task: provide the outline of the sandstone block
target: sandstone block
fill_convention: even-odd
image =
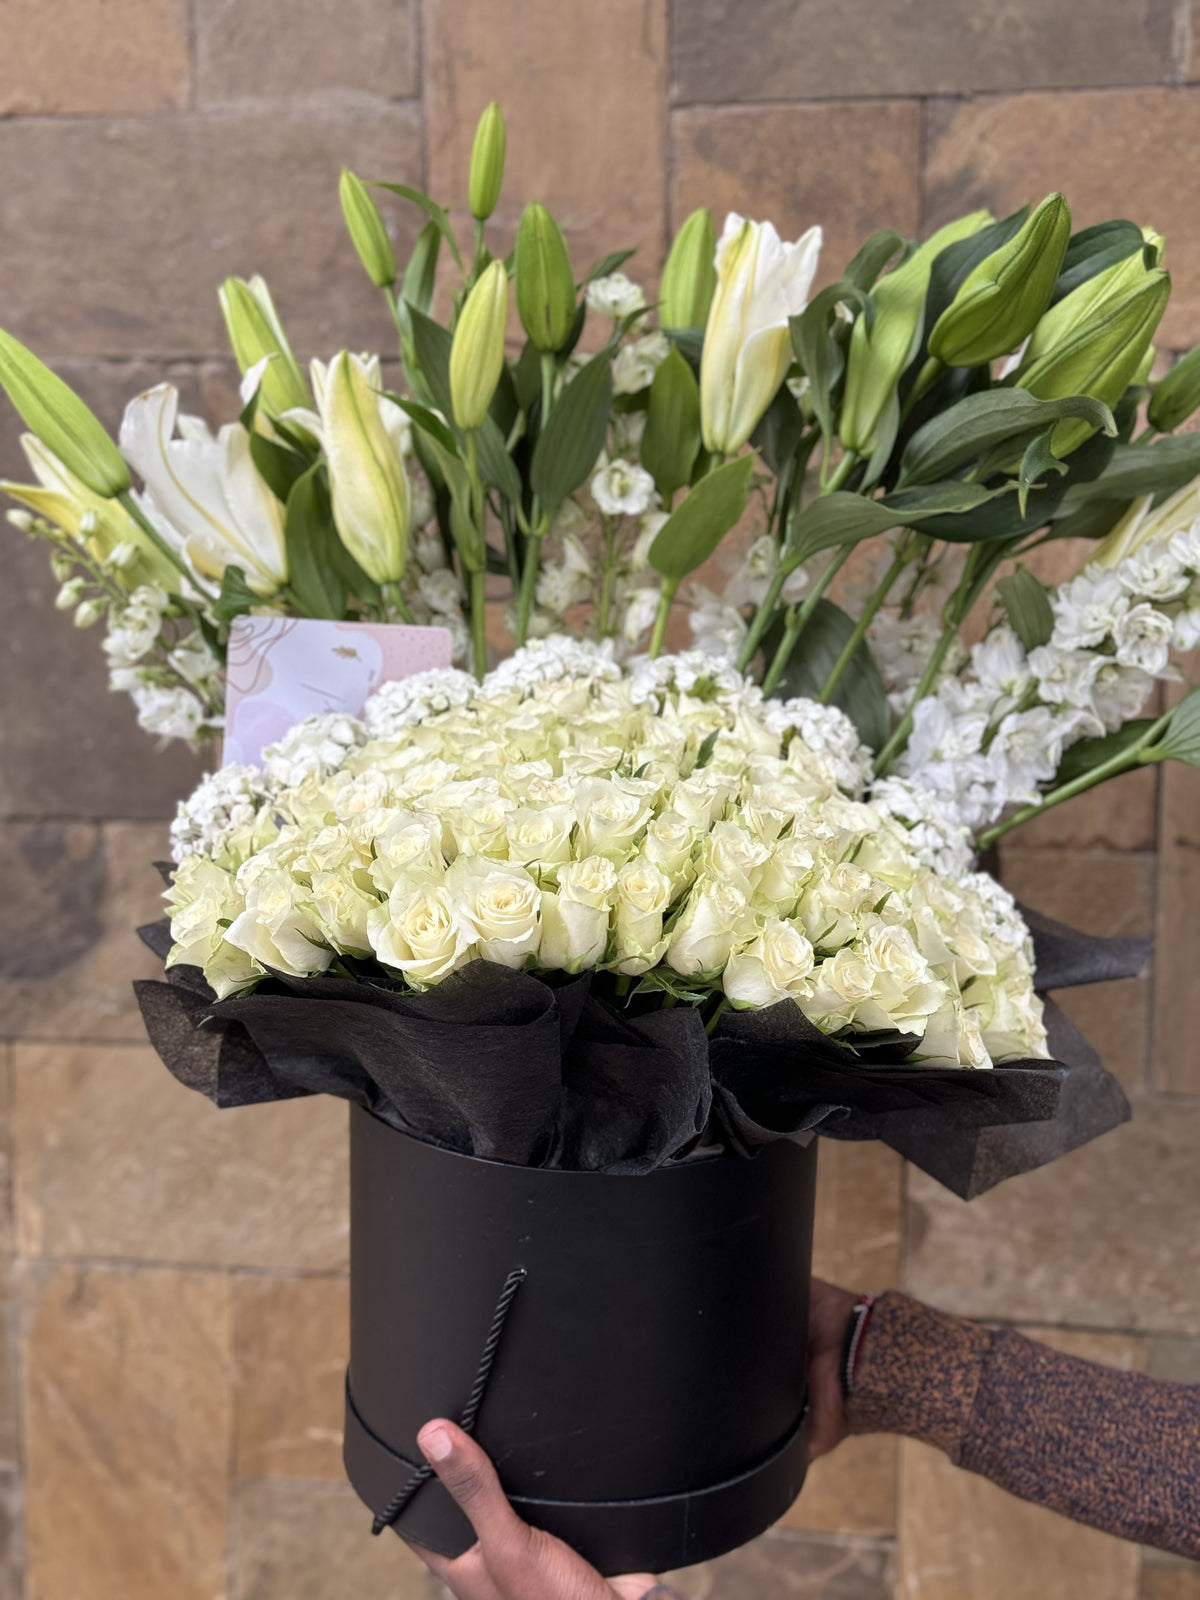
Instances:
[[[26,1478],[28,1593],[42,1600],[208,1600],[225,1593],[229,1455],[231,1427],[230,1297],[228,1280],[222,1275],[174,1271],[131,1271],[61,1265],[29,1269],[25,1283],[26,1313],[23,1409],[27,1457]]]
[[[344,1107],[324,1097],[221,1111],[175,1081],[149,1048],[22,1044],[16,1048],[16,1148],[20,1151],[17,1207],[19,1247],[27,1255],[65,1256],[333,1272],[345,1269],[348,1233],[346,1206],[347,1145]]]
[[[1110,0],[1089,8],[1048,7],[1035,0],[1019,0],[1001,10],[963,6],[944,0],[915,7],[892,0],[815,1],[800,8],[786,0],[766,0],[749,8],[732,0],[677,0],[673,13],[672,88],[677,99],[701,102],[836,98],[840,96],[919,95],[1028,88],[1159,83],[1168,81],[1175,66],[1176,7],[1168,0],[1132,7]]]

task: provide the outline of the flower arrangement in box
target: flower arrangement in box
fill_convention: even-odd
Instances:
[[[262,767],[224,766],[179,805],[165,927],[148,931],[171,981],[139,986],[150,1035],[176,1075],[224,1105],[325,1091],[353,1102],[355,1282],[346,1461],[377,1518],[452,1550],[466,1534],[413,1463],[412,1435],[428,1411],[481,1408],[528,1516],[566,1533],[606,1569],[683,1564],[748,1537],[781,1512],[804,1476],[802,1349],[814,1134],[886,1140],[966,1196],[1097,1135],[1129,1114],[1121,1093],[1044,992],[1140,968],[1144,945],[1077,935],[1018,907],[976,858],[1012,827],[1134,766],[1175,758],[1200,766],[1200,698],[1148,710],[1176,651],[1200,643],[1200,435],[1175,432],[1200,404],[1200,350],[1153,383],[1154,335],[1171,291],[1159,235],[1125,220],[1074,230],[1062,195],[1004,219],[972,212],[920,243],[882,231],[817,293],[820,228],[786,244],[771,225],[696,211],[679,229],[651,302],[615,252],[579,278],[555,219],[530,203],[508,258],[493,256],[487,229],[504,173],[504,121],[491,106],[478,127],[469,182],[475,246],[466,254],[436,200],[393,184],[427,219],[402,273],[369,184],[345,172],[340,197],[352,241],[394,324],[404,382],[390,388],[378,358],[343,351],[302,371],[263,281],[229,279],[220,300],[243,379],[241,415],[213,436],[165,384],[131,401],[115,445],[79,400],[10,335],[0,335],[0,379],[25,420],[34,485],[7,484],[21,528],[49,542],[63,607],[83,626],[103,620],[112,687],[132,693],[148,732],[202,740],[219,732],[229,627],[244,613],[447,626],[457,665],[383,685],[356,716],[311,717],[265,750]],[[615,1348],[602,1306],[664,1289],[655,1338],[637,1359]],[[614,1390],[640,1384],[663,1443],[632,1465]],[[1093,542],[1073,575],[1050,587],[1036,573],[1038,549],[1064,539]],[[409,1373],[395,1375],[392,1337],[418,1282],[429,1285],[426,1334],[406,1333]],[[731,1361],[761,1404],[743,1433],[720,1397]],[[558,1381],[549,1329],[578,1342],[582,1374]],[[755,1339],[728,1309],[736,1301],[776,1329]],[[702,1317],[713,1334],[682,1357],[678,1341]],[[488,605],[502,615],[514,653],[496,652]],[[566,1449],[570,1405],[589,1446]],[[550,1393],[554,1444],[533,1422]],[[694,648],[667,650],[684,617]]]

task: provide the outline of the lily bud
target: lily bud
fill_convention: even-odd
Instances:
[[[72,390],[22,344],[6,332],[0,331],[0,383],[28,428],[85,488],[105,499],[112,499],[130,488],[132,482],[128,466],[96,416]]]
[[[339,183],[339,196],[344,218],[352,241],[368,277],[378,288],[391,288],[398,274],[393,246],[378,208],[363,181],[350,169],[344,168]]]
[[[930,355],[947,366],[980,366],[1016,348],[1031,333],[1049,304],[1069,240],[1071,223],[1069,208],[1061,193],[1048,195],[1011,240],[979,263],[966,277],[951,303],[938,319],[927,342]]]
[[[1170,295],[1170,275],[1160,267],[1147,270],[1138,255],[1140,282],[1094,301],[1091,311],[1074,322],[1061,340],[1046,348],[1034,361],[1024,364],[1015,382],[1039,398],[1052,399],[1081,394],[1093,396],[1113,409],[1140,369]],[[1050,441],[1054,454],[1061,457],[1076,449],[1095,429],[1083,419],[1067,419],[1057,425]]]
[[[845,448],[867,457],[874,451],[880,424],[904,372],[917,351],[923,327],[924,303],[935,258],[948,246],[974,234],[993,220],[987,211],[977,211],[947,224],[877,283],[872,293],[876,315],[869,330],[867,316],[857,317],[850,339],[839,435]]]
[[[248,280],[229,277],[222,286],[218,296],[234,356],[242,374],[269,357],[260,387],[262,402],[269,415],[277,417],[294,408],[310,409],[313,400],[277,314],[265,280],[257,275]]]
[[[1114,304],[1136,289],[1145,280],[1146,274],[1161,265],[1163,239],[1151,229],[1144,229],[1145,243],[1141,251],[1136,251],[1085,281],[1051,307],[1040,320],[1034,330],[1022,359],[1022,370],[1027,369],[1051,349],[1059,346],[1079,325],[1099,312],[1102,306]]]
[[[507,275],[503,262],[493,260],[473,286],[464,304],[454,331],[449,364],[449,378],[454,419],[460,428],[468,430],[480,427],[485,420],[503,368],[508,299]]]
[[[771,223],[753,222],[730,212],[716,254],[716,287],[706,325],[700,372],[701,429],[705,448],[713,454],[732,455],[747,441],[776,394],[791,361],[789,318],[804,310],[815,273],[822,240],[821,228],[813,226],[796,243],[783,244]]]
[[[336,355],[326,371],[320,402],[323,440],[328,464],[334,524],[343,543],[368,576],[377,583],[397,582],[404,574],[410,521],[409,488],[399,449],[383,418],[382,407],[393,405],[372,386],[365,363],[344,350]]]
[[[576,316],[576,291],[568,252],[562,233],[546,209],[538,202],[526,206],[519,225],[515,256],[515,274],[517,309],[527,336],[536,349],[543,352],[556,352],[566,342]]]
[[[1162,433],[1172,432],[1200,406],[1200,345],[1178,361],[1155,387],[1148,408],[1148,421],[1155,430]]]
[[[715,231],[711,212],[704,206],[691,213],[676,235],[664,267],[660,285],[658,319],[662,328],[703,328],[707,319],[716,285],[715,251],[716,247]]]
[[[475,133],[470,167],[468,196],[471,213],[480,222],[485,221],[492,215],[498,202],[504,174],[506,151],[506,124],[499,104],[493,101],[481,115]]]

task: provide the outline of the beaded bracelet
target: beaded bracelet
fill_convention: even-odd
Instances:
[[[856,1302],[851,1311],[846,1337],[841,1374],[843,1397],[849,1397],[861,1349],[863,1339],[875,1302],[875,1295],[863,1294]]]

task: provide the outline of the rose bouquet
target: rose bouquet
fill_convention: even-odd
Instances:
[[[111,686],[131,692],[148,731],[200,740],[220,731],[229,629],[244,614],[448,626],[459,666],[384,684],[356,714],[309,718],[247,765],[214,771],[178,809],[164,925],[147,931],[170,981],[138,985],[150,1037],[176,1075],[223,1106],[327,1092],[352,1102],[353,1348],[347,1394],[347,1465],[376,1518],[450,1552],[468,1536],[414,1457],[415,1428],[437,1408],[484,1416],[525,1514],[573,1539],[607,1570],[679,1565],[741,1542],[782,1512],[804,1478],[803,1350],[815,1134],[885,1140],[965,1196],[1054,1157],[1127,1117],[1125,1098],[1044,992],[1140,969],[1141,942],[1088,939],[1018,908],[975,858],[1011,826],[1135,765],[1174,757],[1200,765],[1200,698],[1142,717],[1172,652],[1200,643],[1200,435],[1172,435],[1200,403],[1200,351],[1152,383],[1153,337],[1170,291],[1158,234],[1121,220],[1074,232],[1061,195],[1000,221],[976,211],[919,243],[881,232],[815,295],[820,229],[785,244],[771,225],[696,211],[677,233],[652,302],[611,254],[580,277],[547,210],[527,206],[510,256],[493,255],[487,231],[504,171],[504,120],[493,106],[478,125],[469,184],[475,245],[464,254],[446,211],[419,190],[342,175],[343,216],[399,338],[399,372],[347,350],[303,372],[263,281],[229,279],[220,300],[242,377],[242,412],[213,435],[164,384],[130,402],[115,445],[83,404],[10,335],[0,335],[0,379],[25,421],[34,485],[7,484],[23,529],[49,542],[63,607],[83,626],[104,618]],[[415,204],[427,218],[403,273],[371,187]],[[1050,588],[1035,573],[1040,547],[1065,538],[1094,541],[1074,576]],[[633,1306],[643,1342],[614,1337],[614,1305]],[[696,648],[668,654],[687,618]]]

